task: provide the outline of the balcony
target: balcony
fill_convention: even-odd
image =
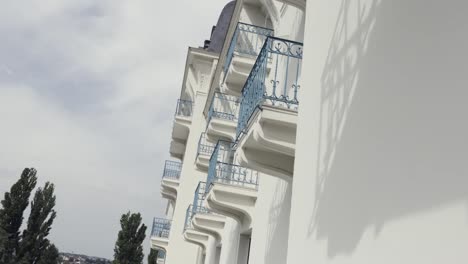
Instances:
[[[172,140],[170,146],[170,153],[172,157],[177,158],[182,160],[185,152],[186,144],[189,133],[189,129],[191,122],[193,109],[193,105],[192,101],[184,100],[179,99],[177,103],[172,133]]]
[[[211,104],[208,113],[208,119],[206,132],[210,138],[214,138],[218,140],[223,139],[230,141],[234,141],[236,134],[236,129],[238,120],[240,101],[238,97],[216,92],[212,98]]]
[[[183,235],[185,240],[189,242],[197,245],[201,247],[203,249],[204,253],[208,247],[208,244],[211,236],[205,232],[201,232],[195,229],[192,224],[192,219],[196,212],[195,211],[193,205],[189,205],[189,206],[186,211],[186,215],[184,228]]]
[[[178,189],[180,182],[180,178],[182,166],[182,163],[174,161],[166,160],[163,173],[161,184],[161,193],[163,197],[175,203],[177,197]]]
[[[158,251],[157,260],[157,262],[155,263],[159,264],[163,264],[165,263],[166,253],[165,251],[160,251],[162,250]]]
[[[162,250],[166,252],[169,244],[169,237],[171,226],[172,221],[167,219],[159,218],[154,218],[153,223],[151,235],[151,247],[158,250]]]
[[[223,92],[228,93],[239,94],[245,81],[246,80],[265,41],[268,36],[273,36],[274,32],[270,29],[243,23],[239,22],[232,38],[226,57],[224,68],[224,84],[221,88]]]
[[[196,164],[199,169],[206,170],[208,167],[209,159],[211,156],[213,151],[216,144],[208,140],[206,133],[202,133],[198,142],[198,147],[197,151]]]
[[[185,224],[185,230],[190,229],[195,230],[199,232],[208,234],[215,238],[217,242],[217,244],[221,243],[222,231],[225,225],[225,217],[214,212],[206,207],[204,199],[206,191],[205,190],[206,186],[206,182],[199,182],[195,191],[193,203],[189,207],[187,210]]]
[[[226,216],[232,217],[239,220],[248,227],[251,223],[253,210],[257,199],[258,181],[258,174],[257,172],[241,166],[230,163],[233,156],[232,143],[219,141],[210,160],[210,164],[208,170],[208,174],[205,193],[206,193],[205,199],[209,208]]]
[[[303,47],[301,43],[273,37],[268,37],[243,88],[238,123],[236,132],[238,153],[236,162],[262,172],[276,176],[288,178],[293,174],[298,104],[299,106],[298,93],[300,83]],[[268,71],[268,64],[274,65],[272,69]]]

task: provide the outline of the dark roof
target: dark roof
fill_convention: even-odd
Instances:
[[[218,21],[216,25],[212,30],[211,38],[208,45],[206,42],[205,47],[207,46],[207,50],[213,52],[217,53],[221,53],[222,48],[226,37],[229,26],[230,21],[232,17],[235,7],[236,2],[235,0],[228,3],[223,9],[219,17]]]

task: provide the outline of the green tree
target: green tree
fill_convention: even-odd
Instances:
[[[35,188],[37,180],[35,168],[25,168],[22,173],[19,180],[11,187],[10,192],[5,193],[4,198],[1,202],[2,207],[0,210],[0,263],[12,263],[19,245],[20,237],[20,232],[19,230],[23,222],[23,214],[28,205],[31,192]]]
[[[55,245],[49,242],[46,244],[48,244],[41,255],[37,263],[38,264],[58,264],[59,262],[59,252]]]
[[[54,185],[48,182],[47,182],[43,188],[37,188],[33,201],[31,203],[31,210],[26,228],[23,232],[21,241],[20,241],[16,258],[18,263],[24,262],[27,263],[38,263],[43,253],[48,253],[52,246],[47,238],[56,215],[54,208],[56,202],[56,198],[54,194]]]
[[[151,248],[150,251],[149,255],[148,256],[148,264],[157,264],[157,259],[159,251]]]
[[[142,242],[143,242],[145,238],[145,234],[147,227],[143,224],[141,224],[142,219],[140,213],[132,214],[129,212],[122,215],[120,222],[121,226],[115,246],[114,251],[114,264],[141,264],[144,258]]]

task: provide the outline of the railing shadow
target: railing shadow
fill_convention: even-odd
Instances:
[[[365,232],[372,231],[376,239],[384,228],[386,223],[410,215],[414,215],[457,202],[466,202],[468,197],[468,167],[464,165],[464,157],[468,148],[468,125],[463,121],[468,111],[466,85],[466,70],[468,66],[466,51],[467,37],[463,33],[468,28],[464,13],[468,5],[461,1],[418,0],[414,1],[365,1],[343,0],[322,78],[322,96],[317,175],[316,196],[308,234],[327,243],[328,257],[350,254],[356,249]]]

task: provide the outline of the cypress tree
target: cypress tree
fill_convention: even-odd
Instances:
[[[157,259],[159,251],[151,248],[150,251],[149,255],[148,256],[148,264],[157,264]]]
[[[141,224],[142,219],[140,213],[132,214],[129,211],[127,214],[123,214],[120,221],[121,226],[115,246],[114,251],[114,264],[141,264],[144,258],[142,242],[144,241],[145,237],[146,228],[148,228],[143,224]]]
[[[16,259],[18,263],[24,262],[27,263],[38,263],[43,253],[47,251],[51,247],[50,243],[46,238],[49,234],[51,227],[56,216],[56,213],[54,209],[56,198],[54,194],[54,185],[48,182],[47,182],[43,188],[38,188],[36,192],[33,200],[31,203],[31,211],[28,220],[27,226],[22,235],[22,240],[20,241]]]
[[[48,245],[46,247],[41,255],[37,264],[58,264],[59,262],[59,252],[57,248],[56,248],[54,244],[47,242]]]
[[[23,222],[23,214],[29,202],[29,198],[32,191],[35,187],[37,182],[36,171],[34,168],[25,168],[22,173],[19,180],[11,187],[10,192],[5,193],[4,198],[1,202],[2,207],[0,210],[0,263],[12,263],[19,245],[20,236],[20,232],[19,230]]]

